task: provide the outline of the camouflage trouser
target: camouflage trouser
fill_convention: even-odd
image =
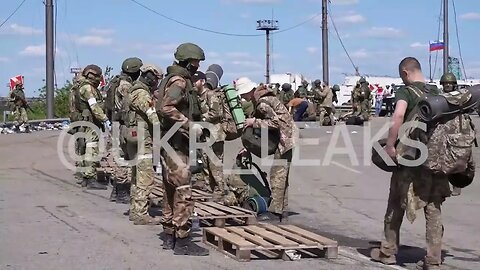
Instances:
[[[14,113],[13,111],[14,117],[14,125],[18,126],[23,124],[27,123],[28,119],[27,112],[25,108],[24,107],[16,106],[15,109]]]
[[[369,100],[365,100],[360,104],[361,110],[361,115],[364,121],[368,121],[370,116],[370,114],[371,104]]]
[[[436,182],[443,182],[444,179],[435,179],[431,175],[432,179],[420,179],[420,181],[431,182],[430,190],[430,194],[418,194],[423,198],[428,198],[428,200],[422,204],[424,211],[426,222],[426,231],[427,253],[425,260],[427,264],[438,265],[441,263],[441,246],[443,234],[443,228],[441,216],[441,204],[445,198],[438,192],[440,183]],[[387,208],[384,221],[384,229],[385,239],[381,244],[381,252],[387,256],[391,256],[397,253],[400,241],[399,233],[405,212],[404,197],[405,189],[398,183],[407,177],[403,169],[392,174]]]
[[[188,236],[191,228],[190,218],[192,215],[194,207],[194,203],[192,199],[191,180],[191,174],[189,164],[189,153],[188,149],[183,149],[179,150],[174,150],[180,160],[176,160],[163,150],[161,152],[162,159],[164,192],[162,225],[165,233],[173,235],[174,234],[179,238],[184,238]]]
[[[123,141],[122,138],[117,142],[119,149],[115,148],[117,144],[112,144],[112,148],[110,150],[110,154],[111,162],[109,162],[114,167],[112,168],[113,172],[114,180],[116,184],[126,184],[130,183],[131,173],[131,169],[128,164],[125,160],[129,160],[129,158],[126,141]]]
[[[216,166],[214,162],[207,156],[207,162],[209,178],[209,182],[212,190],[216,193],[220,194],[224,194],[225,188],[224,176],[223,171],[224,146],[224,141],[219,141],[221,142],[216,142],[212,145],[212,149],[214,153],[221,163]]]
[[[333,125],[333,112],[332,108],[326,107],[319,107],[319,124],[321,125],[325,125],[325,116],[328,116],[330,120],[330,124],[328,125]]]
[[[76,155],[81,156],[85,155],[86,150],[85,139],[86,138],[78,138],[75,140],[75,144],[74,146]],[[83,160],[81,160],[75,162],[75,166],[78,168],[82,168],[84,164]]]
[[[143,142],[144,149],[142,153],[138,153],[137,144],[127,144],[129,156],[136,158],[136,165],[132,168],[131,191],[131,206],[130,211],[135,214],[133,215],[142,216],[148,215],[148,203],[150,194],[154,186],[153,156],[152,141],[148,136]],[[138,143],[142,143],[140,139]]]
[[[96,170],[99,166],[99,159],[100,161],[99,154],[99,134],[94,130],[88,127],[85,127],[85,154],[83,163],[84,167],[83,177],[87,179],[97,179],[97,174]]]
[[[292,149],[281,155],[278,149],[274,155],[274,162],[285,162],[285,165],[273,165],[270,172],[270,184],[272,195],[272,200],[269,207],[268,211],[273,213],[282,214],[288,206],[288,184],[290,165],[292,158]]]

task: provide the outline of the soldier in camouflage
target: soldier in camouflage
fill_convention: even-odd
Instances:
[[[267,87],[260,86],[253,90],[249,89],[251,84],[246,83],[236,85],[240,95],[247,100],[252,100],[254,105],[254,111],[253,118],[246,119],[245,126],[251,126],[255,128],[272,128],[280,130],[280,141],[277,150],[274,155],[274,161],[277,163],[272,166],[270,173],[270,184],[272,192],[272,200],[269,207],[268,212],[259,216],[260,220],[280,221],[289,217],[286,210],[288,206],[288,192],[290,164],[292,159],[292,154],[294,146],[298,137],[298,129],[295,124],[291,115],[279,99],[275,97],[271,91]],[[277,164],[282,162],[282,165]]]
[[[369,83],[366,81],[364,77],[362,77],[359,82],[360,82],[360,94],[361,96],[360,101],[361,99],[360,106],[360,114],[364,121],[368,121],[370,117],[370,112],[372,104],[372,99],[371,91],[369,87]]]
[[[160,224],[160,219],[150,216],[148,212],[148,205],[149,197],[154,185],[153,156],[153,142],[154,128],[158,128],[160,123],[152,98],[152,93],[157,89],[159,81],[162,79],[163,72],[158,68],[153,65],[143,65],[140,69],[141,73],[138,79],[128,91],[128,97],[123,106],[128,106],[128,119],[126,125],[130,128],[130,132],[135,133],[131,136],[134,137],[141,133],[139,128],[143,128],[143,137],[137,137],[137,143],[127,141],[127,148],[128,156],[136,159],[136,164],[132,169],[131,195],[130,220],[134,222],[134,225],[155,225]]]
[[[178,46],[174,55],[177,62],[167,68],[167,74],[160,87],[160,98],[155,105],[162,118],[161,129],[164,134],[177,123],[181,123],[181,127],[169,138],[168,143],[173,149],[173,153],[162,148],[161,152],[164,176],[163,181],[165,191],[163,202],[163,217],[162,221],[164,233],[163,249],[174,249],[174,254],[179,255],[204,256],[209,254],[208,250],[197,245],[191,240],[190,234],[191,226],[190,219],[193,213],[193,206],[191,184],[191,173],[189,164],[190,146],[190,136],[195,136],[198,141],[203,134],[203,129],[201,125],[193,121],[201,121],[201,112],[198,102],[198,97],[193,85],[192,77],[200,66],[200,61],[205,60],[204,52],[200,47],[192,43],[185,43]]]
[[[446,197],[450,196],[449,182],[446,176],[433,174],[422,167],[402,167],[392,173],[389,197],[384,222],[385,240],[381,242],[381,247],[372,249],[371,256],[373,260],[386,264],[395,264],[399,243],[399,232],[405,212],[408,220],[413,223],[416,218],[416,211],[423,208],[425,212],[427,252],[425,259],[417,263],[417,270],[439,270],[442,262],[441,257],[443,230],[441,215],[441,205]],[[396,94],[396,107],[392,119],[393,123],[390,129],[385,150],[392,159],[396,161],[397,155],[403,156],[402,148],[395,148],[400,129],[403,123],[412,120],[415,114],[411,114],[423,93],[439,93],[437,88],[426,85],[420,64],[416,58],[408,57],[401,61],[399,68],[400,76],[406,86],[398,90]]]
[[[306,80],[302,80],[302,82],[300,86],[298,88],[294,95],[294,97],[299,98],[306,98],[308,94],[308,82]]]
[[[73,123],[77,121],[81,121],[80,116],[80,112],[77,112],[75,98],[77,94],[76,91],[81,87],[81,83],[86,79],[82,75],[82,71],[76,75],[73,79],[72,84],[69,91],[69,104],[70,122]],[[79,136],[75,141],[74,148],[75,146],[75,152],[78,157],[85,155],[85,148],[86,150],[85,142],[85,138]],[[77,179],[76,184],[83,184],[83,179],[82,174],[80,169],[83,168],[83,160],[79,160],[75,162],[76,171],[75,174],[75,178]],[[78,131],[78,127],[76,130],[69,130],[68,134],[74,135]]]
[[[114,79],[119,80],[118,85],[114,90],[113,95],[113,106],[111,114],[112,121],[118,121],[120,125],[120,129],[118,141],[113,146],[119,145],[119,149],[112,147],[109,157],[113,160],[113,189],[110,197],[110,201],[116,201],[116,203],[127,204],[130,200],[130,190],[135,188],[130,186],[131,173],[131,169],[125,161],[131,159],[128,155],[126,138],[124,136],[126,127],[124,122],[129,120],[125,117],[123,106],[125,102],[124,98],[128,95],[129,90],[140,75],[140,69],[143,64],[140,58],[135,57],[125,59],[122,65],[122,72]],[[120,155],[115,156],[111,153],[120,153]]]
[[[452,73],[446,73],[441,77],[440,84],[441,84],[443,88],[443,92],[447,93],[449,92],[456,91],[458,88],[457,80],[454,74]],[[457,187],[453,187],[452,194],[450,195],[455,196],[459,196],[461,193],[461,188]]]
[[[208,174],[207,174],[211,190],[212,190],[216,199],[222,199],[225,194],[225,187],[223,171],[224,143],[226,136],[222,125],[224,117],[221,96],[223,92],[215,86],[213,86],[209,83],[206,83],[206,76],[200,72],[196,72],[199,74],[198,79],[195,83],[195,87],[198,93],[202,112],[201,121],[210,123],[214,126],[210,127],[209,134],[210,140],[215,141],[211,147],[214,153],[221,163],[216,165],[212,159],[205,154],[207,166]]]
[[[99,147],[98,145],[101,127],[106,132],[111,132],[111,123],[108,119],[103,107],[103,99],[98,87],[102,79],[102,70],[97,65],[88,65],[83,69],[82,74],[83,78],[79,80],[80,86],[79,88],[75,90],[75,110],[80,116],[79,120],[93,123],[93,124],[99,128],[93,129],[89,127],[82,127],[86,135],[85,140],[85,154],[83,162],[84,168],[82,186],[86,186],[89,189],[107,189],[106,186],[96,182],[96,169],[99,165]]]
[[[318,102],[319,102],[317,111],[319,112],[319,124],[322,125],[333,125],[333,93],[329,86],[327,85],[322,85],[322,87],[318,89],[316,89],[315,95],[317,98]],[[326,124],[325,118],[325,116],[327,116],[329,120]]]
[[[24,88],[22,82],[18,82],[15,86],[13,90],[11,91],[9,101],[11,105],[9,106],[12,108],[14,117],[14,125],[16,130],[23,130],[24,127],[28,133],[29,132],[29,128],[27,124],[28,118],[26,109],[28,105],[25,98]]]
[[[352,91],[351,98],[353,115],[360,115],[361,113],[361,104],[363,100],[363,96],[361,92],[361,85],[359,80],[356,85]],[[363,78],[362,76],[361,80]]]
[[[295,94],[292,88],[292,85],[288,83],[284,83],[282,86],[282,91],[280,91],[279,98],[279,99],[284,105],[288,104],[289,101],[293,99]]]

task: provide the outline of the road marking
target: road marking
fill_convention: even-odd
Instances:
[[[342,168],[350,171],[357,174],[363,174],[359,171],[344,165],[335,161],[332,161],[331,164],[335,165]]]
[[[380,267],[384,269],[391,269],[404,270],[408,268],[406,268],[396,265],[386,265],[379,263],[377,263],[370,260],[372,259],[360,253],[356,252],[344,247],[339,247],[339,254],[348,258],[353,259],[358,261],[362,261],[370,263],[375,266]]]

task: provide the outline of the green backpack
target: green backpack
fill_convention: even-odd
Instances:
[[[107,86],[105,86],[106,92],[105,107],[105,111],[107,116],[110,121],[117,121],[120,119],[112,119],[114,118],[114,114],[116,114],[115,109],[116,102],[115,101],[116,94],[116,90],[119,86],[121,81],[121,79],[120,75],[116,75],[115,77],[111,79]]]

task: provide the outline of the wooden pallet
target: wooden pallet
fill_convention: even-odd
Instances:
[[[302,254],[302,257],[321,257],[330,259],[338,257],[338,243],[335,241],[303,229],[293,225],[280,225],[276,226],[271,224],[259,223],[258,225],[240,226],[220,228],[213,227],[203,229],[203,242],[221,252],[239,261],[251,261],[252,251],[259,257],[281,258],[288,261],[289,259],[285,252],[288,250],[294,250]]]
[[[219,203],[213,202],[195,202],[195,206],[194,210],[197,214],[201,222],[205,225],[210,226],[221,227],[225,227],[227,221],[237,225],[240,224],[256,224],[256,214],[253,212],[243,208],[235,206],[226,206]]]
[[[150,201],[155,205],[159,205],[160,202],[163,198],[163,187],[156,184],[155,182],[155,186],[152,191],[150,197]],[[193,201],[208,201],[212,200],[213,194],[203,191],[195,189],[192,189],[192,197]]]

